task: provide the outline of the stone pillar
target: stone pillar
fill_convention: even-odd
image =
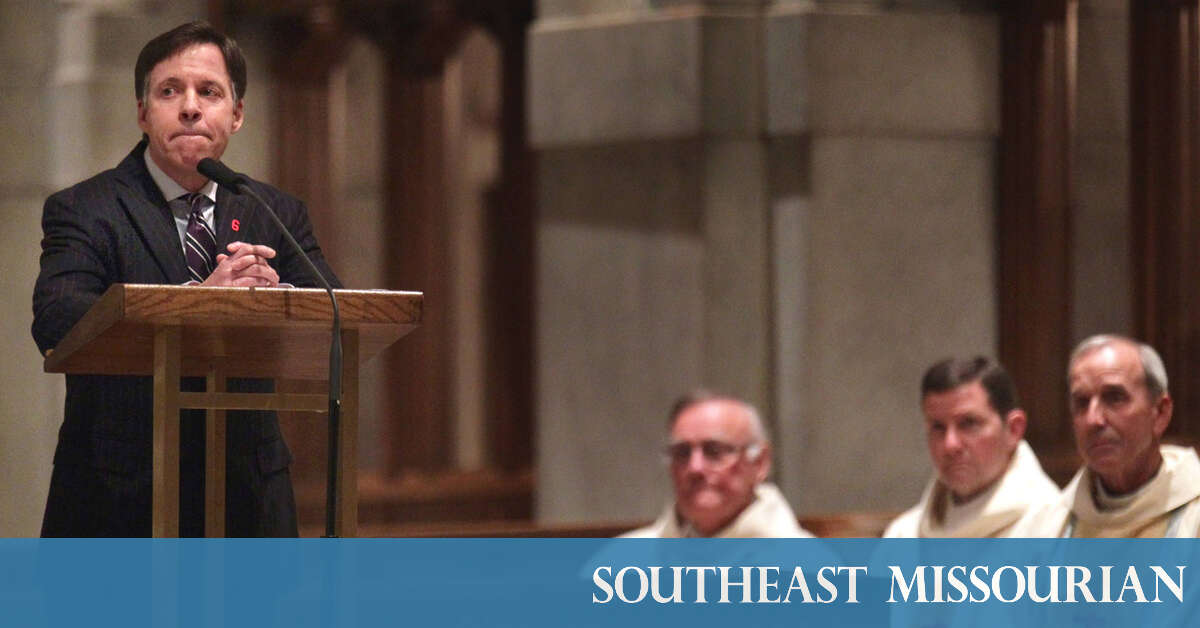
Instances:
[[[992,223],[998,106],[998,18],[988,11],[947,11],[930,3],[894,11],[861,3],[676,2],[658,9],[628,9],[625,3],[589,3],[590,10],[547,0],[531,33],[531,132],[537,157],[539,514],[544,520],[648,518],[659,510],[669,482],[657,456],[671,399],[691,386],[706,385],[745,397],[762,408],[777,437],[777,478],[800,512],[900,507],[915,499],[928,472],[916,387],[922,368],[947,353],[996,353]]]
[[[664,437],[664,414],[674,396],[700,383],[741,395],[761,406],[776,434],[780,482],[799,510],[898,507],[915,497],[928,471],[917,407],[917,380],[923,367],[945,353],[995,353],[995,309],[992,287],[991,210],[997,124],[998,22],[987,12],[890,11],[807,2],[675,3],[670,9],[576,14],[561,4],[543,1],[530,39],[533,142],[538,155],[539,263],[539,513],[544,519],[647,518],[658,510],[667,482],[655,454]]]
[[[176,3],[153,11],[141,8],[142,3],[118,0],[78,0],[72,1],[14,0],[0,3],[0,81],[6,86],[0,93],[0,214],[6,217],[5,229],[0,229],[0,268],[4,269],[2,288],[4,313],[0,337],[11,352],[0,373],[0,467],[0,536],[36,536],[39,532],[63,407],[63,377],[41,373],[42,361],[30,336],[32,287],[39,268],[42,205],[48,194],[116,164],[139,139],[132,74],[137,53],[148,38],[182,21],[200,16],[201,2]]]
[[[56,11],[54,6],[39,0],[0,3],[0,79],[7,88],[0,90],[0,202],[0,215],[5,216],[5,228],[0,231],[0,266],[5,270],[0,285],[3,291],[0,341],[9,354],[0,369],[0,462],[0,536],[38,536],[49,482],[52,456],[62,412],[62,378],[41,374],[41,359],[30,335],[32,286],[38,272],[41,205],[53,186],[50,148],[52,117],[48,104],[55,89],[55,45]]]
[[[546,1],[530,36],[530,121],[537,166],[537,383],[539,515],[546,520],[646,517],[660,508],[665,478],[657,454],[664,437],[665,414],[676,395],[703,384],[739,395],[769,409],[770,317],[766,145],[762,137],[762,12],[754,3],[715,11],[697,3],[666,10],[572,14]]]
[[[996,354],[996,326],[994,233],[996,146],[999,118],[999,17],[990,10],[964,10],[960,3],[929,2],[872,6],[839,2],[776,2],[767,19],[768,130],[772,148],[772,211],[776,226],[773,252],[776,294],[774,387],[780,436],[780,479],[797,512],[900,509],[914,503],[930,473],[919,401],[919,378],[930,364],[946,355]]]

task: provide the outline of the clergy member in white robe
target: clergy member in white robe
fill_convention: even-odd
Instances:
[[[1028,535],[1044,536],[1140,538],[1195,537],[1200,526],[1200,459],[1192,448],[1163,445],[1159,449],[1162,459],[1161,467],[1151,480],[1130,494],[1113,495],[1105,488],[1100,478],[1085,466],[1075,476],[1064,490],[1060,500],[1034,514],[1029,520]]]
[[[1171,418],[1173,407],[1162,360],[1151,346],[1120,336],[1104,335],[1087,338],[1073,351],[1069,364],[1069,401],[1077,447],[1085,465],[1063,491],[1062,498],[1039,511],[1017,531],[1021,536],[1078,537],[1195,537],[1200,527],[1200,460],[1193,449],[1159,444]]]
[[[1025,441],[1021,440],[1001,478],[978,495],[960,504],[955,501],[950,490],[934,477],[927,486],[919,502],[892,522],[884,533],[884,537],[915,538],[977,538],[1009,536],[1022,519],[1029,519],[1039,506],[1059,498],[1059,489],[1043,471],[1033,451]]]
[[[772,484],[763,482],[754,488],[754,500],[727,525],[709,535],[702,535],[688,522],[679,517],[674,501],[668,504],[660,516],[652,524],[621,535],[628,538],[682,538],[704,536],[719,538],[804,538],[814,536],[799,525],[795,514],[778,488]]]
[[[770,443],[758,412],[747,402],[705,391],[695,391],[677,401],[670,415],[670,440],[664,451],[674,490],[674,498],[659,518],[649,526],[632,531],[622,536],[646,538],[715,537],[812,537],[797,522],[796,516],[779,490],[767,481],[772,463]]]
[[[921,388],[926,439],[935,472],[917,504],[892,522],[884,532],[884,537],[991,537],[1008,536],[1022,519],[1044,504],[1058,498],[1058,488],[1045,474],[1032,450],[1023,439],[1028,417],[1018,405],[1016,392],[1010,377],[1000,365],[983,356],[967,359],[945,359],[931,366],[922,377]]]

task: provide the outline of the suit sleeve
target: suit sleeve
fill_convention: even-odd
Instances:
[[[40,271],[34,286],[32,334],[41,354],[56,346],[75,323],[81,318],[107,287],[109,274],[103,252],[97,249],[93,238],[95,227],[88,224],[86,211],[73,202],[69,194],[63,193],[49,197],[44,206],[42,219],[43,237],[41,244]]]
[[[280,217],[298,243],[333,288],[341,288],[342,284],[326,261],[314,233],[307,209],[302,202],[296,201],[288,204],[288,211],[280,213]],[[281,282],[293,284],[298,287],[320,287],[319,282],[311,276],[311,271],[304,261],[292,248],[281,235],[279,243],[275,248],[280,259],[278,270]]]

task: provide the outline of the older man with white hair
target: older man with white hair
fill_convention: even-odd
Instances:
[[[704,391],[695,391],[676,401],[670,414],[670,440],[664,451],[676,496],[655,523],[622,536],[651,538],[710,537],[812,537],[811,533],[799,526],[796,516],[779,490],[766,481],[771,469],[771,448],[761,418],[753,406],[741,400]]]
[[[1200,526],[1200,459],[1192,448],[1159,444],[1172,416],[1173,405],[1162,360],[1151,346],[1122,336],[1101,334],[1082,341],[1071,354],[1068,371],[1070,409],[1078,451],[1086,463],[1064,490],[1060,499],[1038,512],[1020,532],[1025,536],[1098,537],[1195,537]]]

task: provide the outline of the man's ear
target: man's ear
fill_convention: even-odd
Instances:
[[[764,443],[758,458],[755,462],[758,466],[758,471],[756,474],[756,483],[762,483],[769,477],[772,467],[772,450],[769,443]]]
[[[1005,418],[1005,429],[1010,439],[1014,445],[1022,439],[1027,427],[1027,416],[1022,409],[1017,408],[1010,411]]]
[[[1156,413],[1154,420],[1154,432],[1156,437],[1160,438],[1167,428],[1171,420],[1173,412],[1173,399],[1165,392],[1154,405],[1154,409]]]
[[[236,133],[240,128],[244,121],[244,113],[243,100],[237,99],[233,111],[234,120],[233,120],[232,133]]]

